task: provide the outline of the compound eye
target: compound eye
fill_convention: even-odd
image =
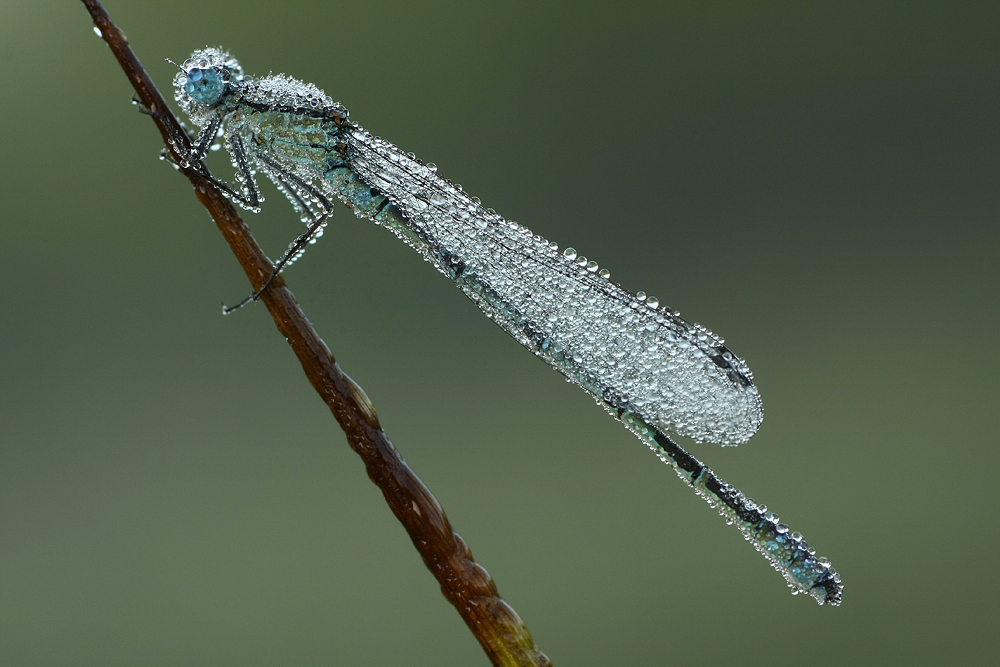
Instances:
[[[229,77],[222,75],[216,68],[202,68],[196,67],[187,71],[187,80],[183,86],[185,92],[196,102],[209,106],[213,106],[219,102],[225,89],[226,82]]]

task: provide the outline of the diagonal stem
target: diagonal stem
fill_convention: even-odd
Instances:
[[[516,612],[501,598],[490,575],[474,559],[463,539],[455,533],[437,500],[401,458],[381,428],[374,407],[360,387],[340,369],[326,345],[318,336],[279,274],[261,298],[300,361],[306,375],[342,427],[353,450],[363,458],[370,479],[378,485],[395,516],[402,523],[429,570],[440,583],[445,598],[454,605],[494,665],[551,665]],[[257,244],[232,205],[196,166],[178,168],[191,182],[200,201],[205,205],[246,273],[256,292],[272,275],[273,265]],[[97,0],[82,0],[136,91],[139,99],[149,112],[179,164],[182,152],[172,148],[171,139],[188,144],[187,136],[115,24]],[[190,151],[190,145],[180,147],[186,156]]]

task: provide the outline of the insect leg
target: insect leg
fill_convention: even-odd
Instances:
[[[234,306],[223,308],[223,313],[228,314],[252,301],[256,301],[288,263],[299,256],[310,241],[314,240],[319,231],[323,229],[334,210],[332,202],[313,186],[266,155],[262,154],[256,157],[270,169],[274,177],[309,216],[312,220],[306,230],[293,241],[276,263],[271,274],[262,287]],[[313,197],[324,212],[317,217],[297,192],[304,191]]]
[[[178,162],[165,147],[160,155],[180,169],[193,169],[232,199],[251,209],[259,208],[259,199],[255,182],[247,169],[245,174],[253,185],[249,190],[251,197],[237,192],[226,183],[216,178],[203,162],[208,146],[217,133],[222,121],[222,116],[216,116],[209,125],[200,132],[196,141],[192,142],[189,136],[178,134],[170,123],[163,124],[170,136],[171,144],[178,154],[182,155],[182,161]],[[163,119],[163,114],[152,111],[139,102],[134,96],[133,101],[140,113]],[[185,157],[183,148],[185,145],[193,146]]]

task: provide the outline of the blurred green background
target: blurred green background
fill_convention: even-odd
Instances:
[[[1000,137],[997,130],[1000,16],[998,3],[687,2],[679,3],[108,1],[108,9],[166,94],[177,62],[204,45],[224,45],[254,74],[286,72],[324,88],[361,124],[423,158],[503,214],[600,262],[626,288],[643,290],[720,334],[754,371],[767,413],[760,433],[744,447],[691,446],[718,474],[772,509],[837,566],[847,584],[842,608],[792,597],[777,573],[625,429],[489,322],[460,292],[387,232],[341,211],[320,243],[287,273],[288,283],[347,373],[365,387],[394,443],[442,503],[455,526],[556,665],[985,663],[997,648],[997,331],[1000,324]],[[158,159],[160,135],[130,104],[131,88],[78,1],[0,2],[1,109],[0,241],[5,280],[0,299],[0,657],[2,665],[482,665],[486,659],[396,522],[261,306],[223,319],[219,307],[246,294],[248,283],[186,181]],[[265,211],[247,219],[272,257],[300,230],[290,206],[268,184]],[[229,161],[214,155],[216,173],[231,179]]]

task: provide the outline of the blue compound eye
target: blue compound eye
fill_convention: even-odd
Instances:
[[[220,100],[225,89],[226,81],[229,77],[224,75],[214,68],[195,68],[187,71],[187,81],[183,87],[185,92],[195,101],[201,104],[212,106]]]

